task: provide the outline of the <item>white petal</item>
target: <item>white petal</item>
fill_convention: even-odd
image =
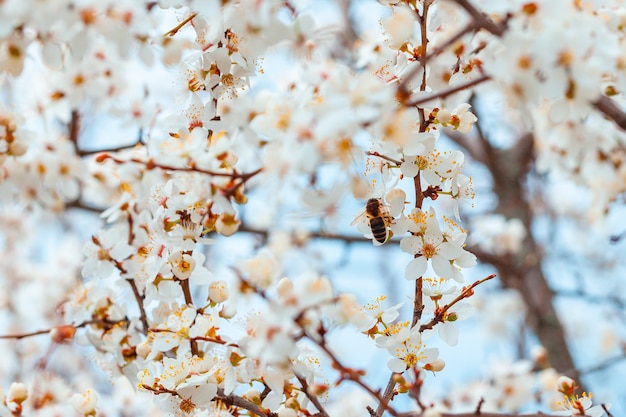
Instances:
[[[458,328],[452,323],[447,322],[439,324],[439,335],[442,340],[443,341],[450,346],[456,346],[458,343]]]
[[[400,242],[400,246],[401,250],[407,253],[414,254],[418,252],[422,245],[422,242],[420,238],[416,236],[408,236],[403,238]]]
[[[393,358],[388,361],[388,368],[393,372],[401,373],[405,371],[406,369],[406,364],[400,359],[397,358]]]
[[[401,171],[404,176],[408,177],[413,178],[417,176],[419,172],[419,169],[417,165],[413,162],[409,160],[410,161],[404,161],[400,166]]]
[[[469,252],[465,251],[464,252],[460,257],[455,258],[454,262],[458,267],[463,268],[470,268],[476,265],[477,261],[475,255]]]
[[[463,248],[457,245],[450,242],[445,242],[438,246],[438,254],[444,258],[449,260],[453,260],[462,256],[465,252]]]
[[[449,279],[453,279],[453,270],[450,261],[441,256],[437,255],[432,258],[432,265],[433,269],[437,275],[443,278]]]
[[[421,256],[410,261],[406,268],[405,273],[405,279],[410,280],[415,280],[419,278],[426,272],[427,266],[427,261],[425,257]]]

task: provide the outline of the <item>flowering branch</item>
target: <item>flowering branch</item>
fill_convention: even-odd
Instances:
[[[263,171],[263,167],[258,169],[248,173],[238,173],[236,170],[230,173],[226,172],[220,172],[202,169],[196,166],[194,161],[189,161],[189,166],[183,167],[179,167],[161,164],[158,163],[153,159],[144,160],[139,158],[134,157],[127,160],[123,160],[115,157],[107,153],[99,155],[96,159],[97,162],[102,162],[108,159],[110,159],[119,164],[130,162],[141,164],[145,166],[147,170],[160,169],[167,171],[188,172],[195,172],[213,176],[228,177],[235,179],[241,179],[248,180]]]
[[[457,4],[465,10],[473,19],[476,25],[488,31],[494,35],[500,37],[504,34],[506,27],[495,23],[477,9],[467,0],[454,0]]]
[[[104,148],[93,150],[79,150],[78,153],[79,156],[86,156],[103,153],[111,153],[118,152],[123,150],[132,149],[142,144],[141,138],[138,138],[135,142],[130,144],[117,146],[113,146],[108,148]]]
[[[399,161],[375,151],[365,151],[366,155],[371,156],[379,157],[380,158],[388,161],[391,162],[397,166],[401,166],[402,161]]]
[[[477,286],[483,283],[496,277],[496,274],[491,274],[486,277],[475,282],[468,286],[464,288],[458,296],[449,303],[444,306],[439,308],[435,310],[434,316],[429,322],[424,324],[420,326],[420,333],[428,329],[432,329],[438,322],[443,322],[447,312],[450,308],[463,299],[471,297],[474,293],[473,289]]]
[[[190,15],[173,28],[167,32],[162,36],[166,37],[169,36],[173,36],[178,33],[178,31],[188,23],[190,22],[196,17],[197,13],[193,13]]]
[[[109,329],[117,325],[123,324],[124,325],[128,325],[130,321],[129,321],[128,317],[117,321],[99,319],[86,321],[76,325],[69,324],[57,326],[49,329],[36,331],[27,333],[0,335],[0,339],[15,339],[17,340],[44,334],[49,334],[54,331],[65,331],[68,329],[76,329],[85,327],[89,325],[99,325]]]
[[[276,417],[278,414],[263,410],[257,405],[239,396],[233,394],[225,395],[224,390],[218,387],[217,395],[214,400],[217,400],[228,406],[232,406],[240,408],[245,409],[258,416],[265,417]]]
[[[615,102],[606,96],[603,96],[593,103],[593,106],[615,122],[616,125],[625,130],[626,130],[626,113],[619,108]]]
[[[78,142],[80,130],[80,115],[78,110],[74,109],[71,113],[71,117],[68,126],[68,135],[69,139],[77,150],[78,146]]]
[[[300,383],[302,387],[302,391],[306,396],[314,405],[319,412],[317,415],[321,417],[329,417],[328,413],[325,410],[323,406],[319,400],[318,396],[311,392],[309,385],[306,379],[298,373],[294,371],[294,374]]]
[[[470,23],[441,45],[434,47],[432,51],[425,56],[424,61],[428,62],[433,58],[442,53],[450,46],[466,34],[475,31],[481,27],[474,21],[471,21]],[[398,86],[399,97],[408,97],[407,85],[417,75],[419,71],[423,71],[423,66],[415,66],[406,75]]]
[[[315,337],[311,337],[307,335],[307,337],[317,345],[328,356],[332,363],[333,368],[340,372],[340,377],[338,383],[344,380],[349,380],[354,382],[360,386],[377,400],[380,408],[394,416],[398,416],[399,414],[394,408],[389,405],[390,398],[381,395],[379,391],[373,389],[363,381],[361,377],[365,374],[363,371],[345,367],[336,356],[327,346],[323,339],[319,340]],[[306,331],[300,323],[295,323],[300,326],[306,335]]]
[[[140,319],[143,326],[142,333],[146,334],[149,327],[147,316],[143,304],[144,296],[140,294],[134,279],[125,279],[130,284],[131,288],[139,309],[140,313]]]
[[[474,411],[463,413],[447,413],[443,412],[438,414],[430,414],[426,411],[424,412],[412,412],[402,413],[397,416],[400,417],[426,417],[430,415],[435,415],[439,417],[545,417],[549,415],[540,412],[536,413],[527,414],[527,413],[522,414],[514,413],[499,413],[483,412],[477,413]]]
[[[426,103],[435,99],[444,98],[456,93],[467,89],[483,83],[492,79],[487,75],[483,75],[480,77],[475,79],[439,92],[435,94],[404,103],[405,106],[409,107],[418,106]]]

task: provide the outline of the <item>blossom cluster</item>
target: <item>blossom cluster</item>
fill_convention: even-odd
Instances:
[[[461,225],[461,202],[474,199],[473,180],[464,174],[465,154],[447,145],[445,134],[470,134],[477,120],[466,87],[437,96],[438,92],[487,75],[515,99],[533,107],[531,112],[551,153],[556,149],[547,127],[559,118],[586,116],[607,80],[599,62],[618,67],[617,13],[607,9],[601,17],[563,1],[557,3],[571,12],[570,36],[578,24],[592,28],[586,45],[573,51],[555,43],[542,52],[538,38],[523,36],[529,26],[552,39],[557,37],[547,23],[553,7],[521,5],[508,17],[508,31],[498,36],[471,31],[452,46],[444,43],[471,18],[452,2],[387,1],[391,13],[381,21],[382,38],[361,47],[358,67],[335,59],[337,51],[325,43],[322,29],[301,3],[278,0],[121,2],[59,1],[0,3],[0,71],[14,77],[40,73],[41,95],[20,98],[15,110],[0,106],[0,202],[34,211],[97,210],[103,222],[83,245],[81,267],[74,258],[65,269],[80,272],[80,280],[58,279],[48,302],[58,308],[63,324],[51,323],[50,340],[61,347],[75,340],[91,347],[97,364],[151,397],[160,413],[179,416],[218,415],[232,407],[259,415],[305,416],[324,411],[320,399],[348,379],[368,388],[361,369],[351,369],[334,353],[328,333],[338,328],[356,329],[354,338],[387,353],[389,373],[398,373],[397,392],[404,394],[419,386],[430,373],[444,372],[445,359],[428,339],[434,335],[453,347],[460,338],[455,322],[468,316],[474,288],[492,277],[466,284],[464,271],[477,263],[467,248],[468,233]],[[395,240],[407,256],[403,276],[416,287],[410,320],[400,319],[400,304],[384,309],[382,298],[362,307],[355,295],[337,292],[330,277],[312,270],[285,271],[279,251],[270,242],[231,263],[225,272],[214,257],[214,247],[247,229],[245,204],[264,188],[272,195],[262,203],[279,205],[291,194],[299,195],[302,205],[325,214],[334,212],[341,198],[375,201],[359,218],[357,229],[377,247]],[[515,221],[493,220],[478,247],[499,254],[516,252],[526,232]],[[81,416],[97,415],[100,397],[93,388],[65,388],[49,402],[68,402]],[[261,79],[263,59],[278,50],[287,51],[293,73],[266,89]],[[120,118],[138,139],[104,147],[87,134],[110,122],[109,118]],[[19,415],[24,407],[39,411],[49,405],[28,398],[26,385],[12,385],[0,413]],[[131,76],[138,67],[153,67],[177,78],[177,87],[166,91]],[[498,387],[527,384],[525,370],[496,378]],[[567,397],[565,407],[596,413],[587,397]],[[21,237],[8,231],[4,243],[7,254]],[[521,395],[500,408],[516,409],[529,395]],[[523,57],[511,44],[522,44],[535,54]],[[606,178],[623,168],[618,154]],[[615,40],[599,49],[593,41],[601,37]],[[614,183],[605,200],[624,190]],[[621,78],[613,77],[611,87],[621,90]],[[325,361],[338,382],[329,383]],[[496,10],[490,10],[496,22],[505,17]],[[135,68],[128,61],[131,56],[140,62]],[[428,108],[414,102],[426,99]],[[583,150],[572,148],[577,159]],[[614,148],[605,144],[605,156]]]

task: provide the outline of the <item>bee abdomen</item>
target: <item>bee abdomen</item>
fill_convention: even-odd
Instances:
[[[385,222],[382,217],[374,217],[370,219],[370,227],[372,234],[376,241],[380,243],[385,243],[387,236],[387,230]]]

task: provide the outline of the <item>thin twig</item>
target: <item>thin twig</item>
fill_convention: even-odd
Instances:
[[[419,331],[422,332],[428,329],[432,329],[438,322],[443,322],[444,317],[446,312],[456,304],[462,300],[469,297],[473,294],[473,289],[477,286],[483,283],[496,277],[496,274],[491,274],[486,277],[479,280],[464,288],[462,292],[453,300],[449,303],[437,310],[433,318],[427,323],[421,325]]]
[[[124,145],[115,146],[111,147],[92,150],[80,150],[77,152],[79,156],[88,156],[97,154],[101,153],[118,152],[124,150],[136,148],[138,145],[142,145],[141,140],[138,140],[133,143]]]
[[[466,34],[480,28],[473,20],[470,23],[442,44],[433,48],[432,52],[431,52],[425,56],[424,61],[428,62],[433,58],[444,52],[449,47]],[[403,78],[402,82],[398,86],[398,90],[401,92],[400,97],[408,96],[407,85],[418,73],[418,72],[423,71],[423,66],[414,66]]]
[[[375,151],[367,151],[365,155],[378,157],[387,161],[391,162],[397,166],[401,166],[402,161],[399,161]]]
[[[600,98],[592,103],[594,107],[616,123],[616,125],[625,130],[626,130],[626,113],[620,109],[616,103],[605,95]]]
[[[318,415],[322,417],[329,417],[328,413],[325,410],[318,397],[312,394],[309,390],[309,386],[307,380],[297,372],[293,371],[294,374],[300,383],[302,387],[302,391],[306,396],[314,405],[319,412]]]
[[[78,150],[78,143],[80,131],[80,113],[75,108],[71,113],[71,117],[68,126],[68,134],[70,142],[73,144],[75,150]]]
[[[219,401],[227,405],[245,409],[258,416],[265,417],[275,417],[278,415],[268,410],[263,409],[257,405],[239,396],[232,394],[226,395],[222,388],[218,388],[217,395],[214,399]]]
[[[133,157],[126,160],[117,158],[107,153],[104,153],[98,157],[98,162],[102,162],[107,159],[110,159],[119,164],[131,162],[143,165],[149,170],[155,169],[159,169],[167,171],[188,172],[195,172],[213,176],[225,177],[229,177],[233,179],[241,179],[248,180],[262,172],[264,168],[260,168],[248,173],[240,173],[236,171],[230,172],[222,172],[207,170],[197,167],[193,161],[191,161],[189,166],[179,167],[170,165],[160,164],[151,158],[147,160]]]
[[[504,25],[499,25],[490,20],[490,19],[472,5],[468,0],[453,0],[461,7],[471,16],[478,26],[486,30],[496,36],[501,37],[504,33],[506,29]]]
[[[134,279],[126,279],[130,286],[132,290],[140,312],[140,319],[142,323],[143,327],[142,334],[146,334],[149,327],[147,316],[143,305],[144,295],[140,294],[138,288]]]
[[[335,368],[338,369],[341,374],[341,378],[344,380],[349,380],[354,382],[360,386],[371,395],[379,402],[379,407],[388,412],[394,416],[398,416],[398,412],[388,404],[389,400],[382,396],[379,391],[376,391],[364,382],[362,380],[359,373],[346,367],[344,367],[334,353],[327,347],[325,343],[321,343],[317,338],[309,337],[310,340],[317,344],[318,347],[323,350],[333,363]],[[306,330],[301,326],[304,332]]]
[[[487,75],[483,75],[480,77],[469,81],[463,84],[458,85],[426,97],[423,97],[403,104],[408,107],[419,106],[430,101],[435,100],[440,98],[444,98],[451,95],[475,86],[487,81],[491,80],[491,77]]]
[[[91,320],[83,322],[77,325],[70,325],[72,324],[65,325],[55,326],[49,329],[17,334],[0,335],[0,339],[15,339],[17,340],[44,334],[49,334],[53,330],[61,327],[68,326],[76,328],[76,329],[88,326],[93,324],[96,325],[109,326],[111,327],[122,323],[127,324],[129,323],[129,319],[125,318],[117,321],[103,320]]]
[[[196,17],[197,13],[193,13],[190,15],[182,21],[176,26],[167,32],[163,35],[165,37],[170,36],[170,37],[175,35],[180,29],[188,23],[194,18]]]

